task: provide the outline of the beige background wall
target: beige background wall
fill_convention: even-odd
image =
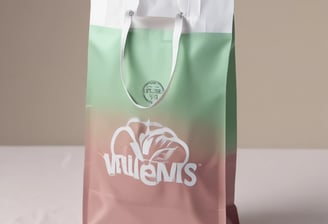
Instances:
[[[239,147],[286,148],[328,148],[328,62],[327,58],[328,46],[327,12],[328,0],[276,0],[272,1],[254,0],[237,0],[236,5],[236,36],[238,73],[239,119]],[[0,0],[0,145],[83,145],[84,129],[84,106],[87,54],[87,46],[89,14],[89,0],[54,0],[50,1],[32,0]]]

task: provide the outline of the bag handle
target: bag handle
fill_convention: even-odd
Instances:
[[[176,0],[177,2],[178,7],[179,11],[183,13],[186,16],[198,17],[200,12],[200,1],[202,0]],[[136,13],[140,4],[140,0],[125,0],[126,8],[127,10],[131,10]]]
[[[177,62],[178,55],[181,35],[183,30],[184,15],[182,12],[178,13],[175,19],[172,42],[172,59],[171,70],[168,83],[162,94],[161,94],[157,100],[148,106],[144,106],[138,103],[132,96],[127,87],[126,82],[126,75],[124,71],[124,58],[127,40],[129,32],[131,28],[133,17],[136,12],[130,9],[125,13],[124,20],[121,37],[120,56],[120,70],[121,80],[125,91],[127,95],[132,102],[135,106],[141,109],[148,109],[152,108],[161,102],[167,93],[172,82],[174,75]],[[138,5],[137,3],[133,9],[137,9]],[[138,1],[139,4],[139,0]]]

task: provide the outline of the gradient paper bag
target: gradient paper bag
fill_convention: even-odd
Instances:
[[[87,93],[86,106],[86,143],[83,212],[83,224],[239,224],[234,199],[235,166],[236,158],[236,99],[233,20],[233,0],[91,0],[91,10],[89,36]]]

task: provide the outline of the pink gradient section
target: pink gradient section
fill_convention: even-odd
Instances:
[[[197,164],[197,169],[195,173],[197,177],[197,182],[194,186],[190,187],[178,183],[162,182],[155,186],[147,186],[139,180],[132,177],[121,174],[110,176],[107,171],[103,155],[111,152],[110,144],[114,131],[126,123],[123,118],[117,119],[115,123],[102,118],[93,119],[89,114],[87,123],[84,182],[83,224],[179,224],[183,223],[194,224],[239,224],[237,213],[234,204],[234,177],[227,180],[226,175],[234,175],[235,157],[234,153],[227,155],[223,154],[218,150],[210,150],[204,151],[203,148],[216,147],[213,145],[207,145],[205,140],[201,148],[193,146],[192,141],[186,141],[190,150],[190,155],[189,162]],[[133,127],[135,132],[144,132],[144,128]],[[121,153],[128,155],[130,151],[124,149]],[[118,145],[122,149],[124,140],[122,139]],[[179,153],[176,159],[174,160],[179,160]],[[170,127],[173,131],[175,127]],[[177,126],[176,130],[180,130]],[[124,134],[120,137],[124,138]]]

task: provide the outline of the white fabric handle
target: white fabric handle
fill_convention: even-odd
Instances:
[[[131,27],[134,14],[134,11],[130,10],[126,12],[122,29],[121,41],[120,52],[120,70],[121,80],[125,91],[129,98],[137,108],[146,109],[152,108],[161,102],[168,91],[173,79],[177,62],[180,40],[183,29],[184,16],[183,13],[178,13],[175,19],[175,23],[173,32],[172,45],[172,61],[171,70],[168,83],[162,94],[161,94],[157,100],[148,106],[143,106],[137,102],[132,96],[127,87],[126,82],[126,75],[124,71],[124,58],[127,40],[129,32]]]
[[[200,1],[202,0],[176,0],[177,2],[178,10],[184,14],[185,16],[189,16],[191,15],[193,17],[197,16],[198,17],[200,13]],[[131,10],[136,13],[140,4],[140,0],[125,0],[127,10]]]

